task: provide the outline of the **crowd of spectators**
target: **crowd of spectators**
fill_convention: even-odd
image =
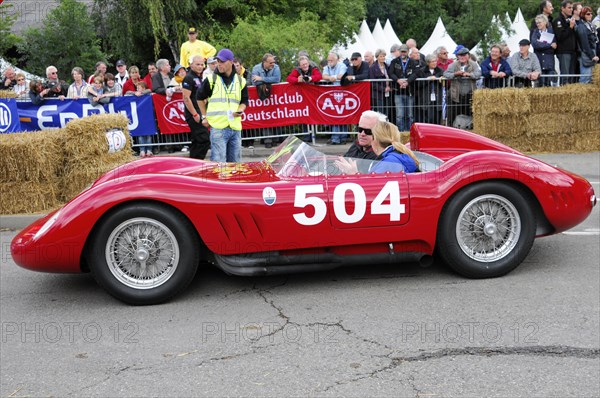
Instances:
[[[400,131],[408,131],[413,121],[440,122],[447,106],[447,121],[452,125],[458,115],[470,116],[472,92],[479,87],[493,89],[510,86],[527,87],[562,85],[577,82],[589,84],[592,67],[598,63],[600,52],[600,9],[593,15],[592,9],[578,2],[566,0],[561,2],[557,13],[550,1],[541,1],[538,14],[533,20],[529,37],[523,37],[519,43],[519,51],[512,55],[505,42],[492,45],[486,58],[480,61],[466,47],[459,45],[456,49],[438,48],[431,54],[421,54],[414,39],[408,39],[405,44],[391,45],[389,59],[385,48],[371,49],[363,54],[356,52],[348,59],[343,60],[333,51],[320,64],[311,60],[306,52],[299,52],[296,65],[287,76],[282,77],[275,55],[266,53],[261,62],[247,70],[240,59],[232,59],[233,71],[242,78],[244,85],[255,85],[260,96],[269,96],[270,84],[286,81],[291,84],[314,84],[345,85],[371,79],[372,109],[395,121]],[[125,60],[120,59],[115,63],[116,73],[109,73],[107,62],[99,61],[87,79],[81,67],[71,69],[71,85],[59,78],[59,72],[55,66],[47,66],[45,81],[26,81],[25,76],[10,67],[3,71],[0,89],[14,90],[19,99],[29,99],[38,105],[48,98],[69,99],[88,98],[93,105],[109,102],[111,97],[126,95],[142,96],[152,93],[166,96],[168,101],[174,93],[196,94],[203,82],[211,81],[213,75],[221,74],[217,68],[222,62],[216,58],[217,52],[213,45],[197,39],[197,31],[193,27],[188,30],[188,40],[181,46],[180,59],[172,74],[170,60],[160,59],[146,66],[147,74],[142,78],[140,68],[134,65],[128,68]],[[330,125],[331,137],[329,144],[341,144],[348,138],[347,125]],[[192,100],[187,108],[186,118],[192,129],[193,115],[199,111]],[[276,129],[266,129],[263,134],[270,137]],[[145,147],[140,154],[151,155],[150,147]],[[271,138],[263,141],[269,148],[272,144]],[[194,59],[202,64],[192,69]],[[555,69],[560,70],[560,83],[556,75]],[[202,148],[199,156],[206,155]],[[191,76],[187,86],[184,82]],[[199,140],[206,144],[204,137]]]

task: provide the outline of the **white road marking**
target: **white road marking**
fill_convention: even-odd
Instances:
[[[582,231],[567,231],[561,233],[568,235],[583,236],[593,236],[600,235],[600,229],[596,228],[588,228]]]

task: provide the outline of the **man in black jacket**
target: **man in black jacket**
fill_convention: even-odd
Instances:
[[[553,21],[553,28],[557,45],[555,53],[559,61],[560,74],[575,74],[575,69],[577,54],[577,40],[575,31],[576,21],[572,16],[573,10],[573,2],[569,0],[564,0],[561,4],[561,14]],[[575,78],[570,77],[566,78],[561,78],[561,84],[571,83],[575,82]]]
[[[358,81],[365,80],[369,78],[369,66],[367,62],[362,60],[361,54],[355,51],[351,56],[350,61],[350,65],[347,70],[347,74],[345,78],[347,83]]]
[[[400,46],[394,44],[391,49],[391,53],[397,57],[392,60],[388,69],[389,78],[393,81],[393,89],[395,93],[394,97],[396,109],[396,124],[400,131],[409,131],[413,121],[413,113],[414,99],[412,95],[408,81],[408,77],[412,74],[413,70],[409,67],[410,61],[408,54],[409,50],[408,46],[404,44]]]

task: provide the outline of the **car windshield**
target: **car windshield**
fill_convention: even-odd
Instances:
[[[332,155],[326,155],[302,141],[294,136],[289,136],[286,140],[277,147],[272,155],[267,158],[266,161],[274,171],[277,176],[283,178],[328,175],[338,175],[343,174],[334,164],[335,160],[340,156]],[[364,174],[368,174],[373,165],[378,161],[355,159],[359,173]]]

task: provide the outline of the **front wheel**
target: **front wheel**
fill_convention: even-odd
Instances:
[[[501,276],[513,270],[524,260],[531,248],[535,236],[536,222],[534,213],[527,199],[530,195],[522,189],[506,183],[496,182],[485,182],[464,188],[451,197],[442,212],[438,233],[438,251],[444,261],[453,269],[462,275],[473,278],[485,278]]]
[[[142,305],[156,304],[168,300],[186,288],[195,275],[199,262],[199,244],[196,232],[190,222],[181,214],[166,206],[155,204],[141,203],[120,208],[106,217],[94,235],[88,258],[92,274],[99,284],[113,296],[129,304]]]

